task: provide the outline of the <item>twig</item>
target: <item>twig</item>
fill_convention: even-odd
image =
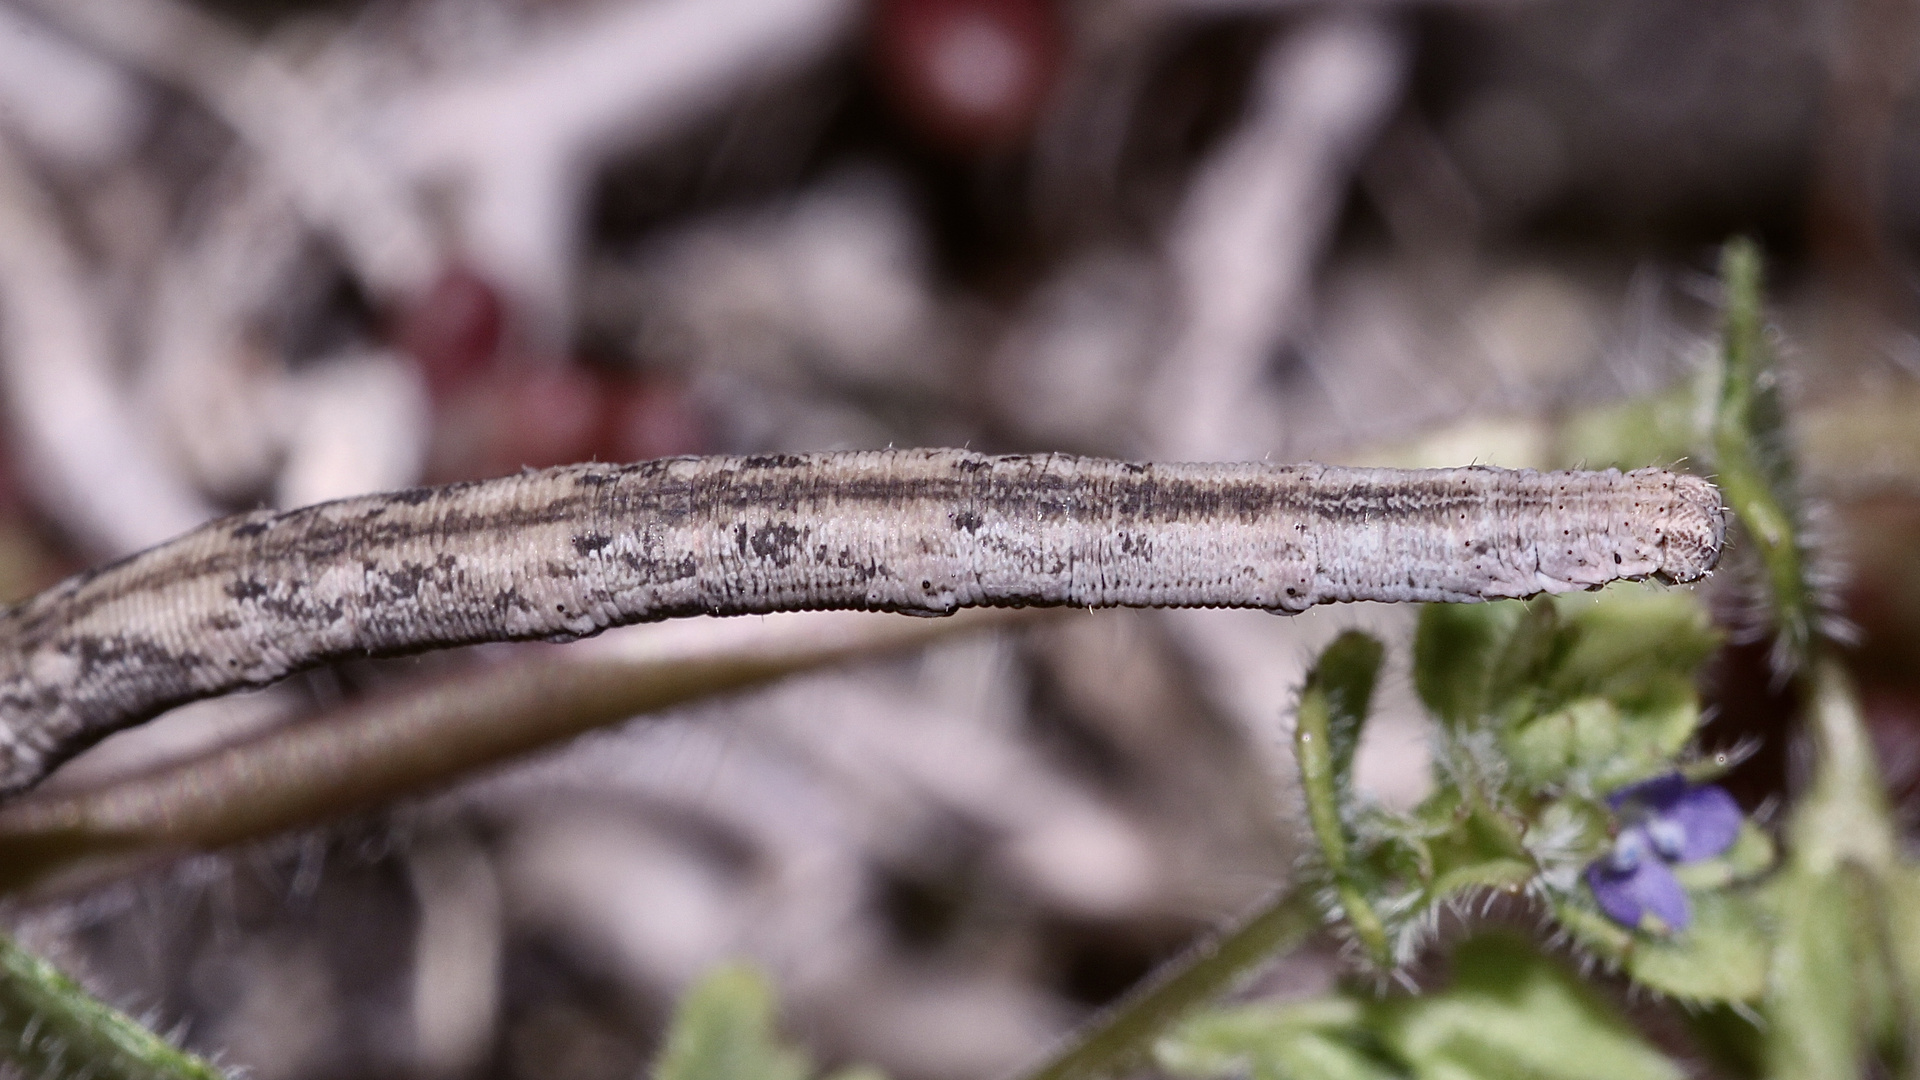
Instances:
[[[55,796],[37,794],[0,808],[0,890],[66,891],[82,889],[187,850],[207,850],[320,823],[456,781],[465,775],[608,724],[860,657],[923,645],[939,637],[1006,624],[1007,616],[983,613],[949,621],[892,620],[854,613],[815,614],[796,625],[738,627],[742,632],[688,651],[648,652],[622,640],[536,654],[486,672],[430,683],[273,731],[193,760],[93,790]]]
[[[1621,578],[1697,579],[1716,562],[1723,528],[1718,494],[1705,480],[1666,472],[1536,473],[1474,468],[1417,472],[1261,465],[1146,465],[1057,455],[989,457],[951,449],[742,458],[673,458],[627,466],[579,465],[482,482],[343,500],[287,513],[255,512],[213,523],[126,561],[72,578],[0,617],[0,791],[20,791],[82,747],[177,703],[268,683],[327,661],[499,640],[576,639],[616,625],[695,614],[729,615],[812,609],[866,609],[941,616],[967,606],[1238,606],[1292,612],[1336,601],[1470,601],[1590,588]]]

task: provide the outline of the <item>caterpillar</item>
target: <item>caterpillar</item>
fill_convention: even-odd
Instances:
[[[1421,471],[1262,464],[1143,464],[1054,454],[1001,456],[938,449],[668,459],[625,465],[588,464],[224,518],[120,562],[82,573],[0,614],[0,793],[20,791],[96,740],[183,702],[265,684],[330,661],[501,640],[570,640],[623,624],[697,614],[732,615],[806,609],[865,609],[940,616],[966,606],[1232,606],[1292,613],[1340,601],[1476,601],[1597,587],[1615,579],[1695,580],[1713,569],[1726,531],[1719,493],[1702,478],[1663,471],[1541,472],[1475,467]]]

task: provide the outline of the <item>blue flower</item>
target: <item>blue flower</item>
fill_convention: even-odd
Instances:
[[[1587,882],[1603,912],[1618,923],[1638,929],[1649,915],[1659,922],[1657,929],[1676,931],[1687,927],[1691,917],[1687,895],[1669,866],[1715,857],[1731,847],[1742,825],[1743,815],[1731,796],[1719,786],[1692,784],[1678,774],[1670,774],[1622,788],[1607,799],[1622,824],[1610,852],[1587,868]]]

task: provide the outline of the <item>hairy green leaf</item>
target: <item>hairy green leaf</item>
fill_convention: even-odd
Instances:
[[[1543,694],[1550,690],[1552,673],[1564,662],[1565,655],[1574,642],[1564,631],[1557,606],[1551,597],[1540,597],[1521,604],[1519,617],[1491,656],[1484,709],[1485,717],[1508,725],[1535,714],[1543,705]]]
[[[1624,742],[1625,717],[1613,703],[1599,696],[1580,699],[1548,713],[1514,725],[1503,734],[1502,746],[1516,773],[1515,778],[1533,788],[1558,784],[1575,771],[1610,771],[1620,757]]]
[[[1759,1001],[1766,990],[1771,951],[1772,918],[1765,905],[1751,894],[1732,892],[1700,892],[1689,895],[1694,918],[1686,930],[1667,938],[1654,938],[1619,926],[1587,903],[1569,900],[1555,905],[1555,918],[1584,950],[1622,969],[1639,984],[1674,998],[1698,1003]]]
[[[1519,793],[1570,784],[1602,792],[1672,768],[1672,759],[1688,742],[1700,721],[1693,673],[1720,641],[1702,604],[1693,595],[1627,586],[1581,595],[1469,608],[1433,605],[1423,610],[1416,646],[1415,680],[1422,697],[1455,740],[1492,723]]]
[[[1454,983],[1447,991],[1382,1003],[1373,1010],[1373,1031],[1421,1078],[1462,1077],[1527,1080],[1677,1080],[1685,1074],[1675,1063],[1644,1042],[1610,1005],[1524,941],[1504,935],[1485,935],[1461,944],[1453,954]]]
[[[1428,845],[1433,859],[1429,892],[1437,900],[1480,887],[1510,888],[1523,885],[1534,872],[1533,860],[1522,839],[1522,825],[1482,803],[1469,803],[1458,812],[1454,828]]]
[[[1191,1019],[1157,1045],[1157,1062],[1170,1073],[1199,1080],[1233,1076],[1278,1080],[1383,1080],[1392,1076],[1430,1080],[1677,1080],[1685,1073],[1637,1035],[1612,1006],[1520,939],[1499,934],[1474,938],[1457,946],[1452,957],[1453,983],[1448,988],[1414,997],[1383,1000],[1346,994],[1286,1005],[1260,1004],[1220,1010]]]
[[[1357,631],[1348,631],[1329,645],[1307,677],[1297,714],[1295,750],[1308,817],[1344,913],[1355,934],[1377,963],[1391,964],[1386,930],[1353,874],[1348,855],[1355,843],[1347,822],[1351,816],[1350,772],[1384,651],[1378,640]]]
[[[1323,715],[1334,792],[1344,805],[1349,798],[1352,766],[1384,654],[1384,647],[1377,639],[1358,631],[1344,632],[1324,650],[1306,682],[1301,709],[1304,716],[1312,699],[1315,711]]]
[[[1677,674],[1689,677],[1720,643],[1722,635],[1712,626],[1710,615],[1694,593],[1627,583],[1594,592],[1556,596],[1552,602],[1576,643],[1562,652],[1548,684],[1555,694],[1569,697],[1599,694],[1629,706],[1647,696],[1664,694],[1666,677]]]

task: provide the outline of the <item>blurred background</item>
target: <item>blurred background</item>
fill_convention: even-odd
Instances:
[[[0,592],[13,599],[223,513],[591,459],[928,445],[1188,460],[1555,464],[1582,418],[1688,386],[1713,347],[1716,245],[1745,232],[1766,246],[1812,489],[1825,501],[1837,596],[1863,633],[1854,657],[1891,784],[1920,826],[1920,100],[1920,6],[1906,0],[351,0],[0,0]],[[823,1060],[872,1062],[900,1080],[964,1080],[1013,1070],[1198,934],[1282,884],[1298,852],[1285,712],[1313,650],[1356,624],[1404,644],[1410,612],[1362,605],[1286,619],[1248,612],[1086,612],[948,640],[604,731],[396,806],[4,908],[13,930],[115,1001],[256,1078],[642,1076],[675,995],[714,963],[746,957],[774,975],[790,1029]],[[349,664],[258,693],[183,709],[78,759],[51,783],[79,792],[436,678],[512,663],[525,649],[497,646],[417,660]],[[1758,747],[1730,783],[1750,809],[1792,790],[1795,761],[1760,643],[1734,644],[1715,663],[1713,740]],[[1361,754],[1360,785],[1394,806],[1424,793],[1426,736],[1400,668]],[[1267,976],[1268,990],[1317,991],[1340,974],[1333,951],[1315,947]],[[616,632],[661,649],[703,631],[697,621]],[[807,635],[809,623],[760,620],[750,634]]]

